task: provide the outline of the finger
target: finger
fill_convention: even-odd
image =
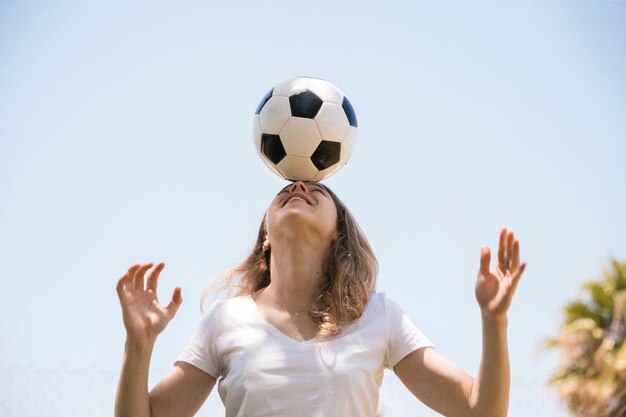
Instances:
[[[129,268],[128,273],[129,276],[128,281],[130,283],[134,283],[134,278],[137,271],[141,266],[140,264],[134,264]],[[134,289],[134,285],[129,287],[128,284],[124,284],[126,285],[126,289]]]
[[[484,276],[486,277],[490,274],[489,270],[490,262],[490,251],[489,247],[485,246],[481,248],[480,263],[480,268],[479,273]]]
[[[137,271],[134,278],[134,288],[137,290],[144,290],[144,276],[147,270],[153,266],[152,262],[142,265]]]
[[[126,291],[126,284],[128,281],[129,275],[128,271],[126,274],[119,279],[116,288],[117,293],[120,298],[125,295]]]
[[[147,280],[147,289],[154,291],[156,294],[158,278],[165,265],[164,263],[159,263],[151,272]]]
[[[505,259],[506,251],[505,247],[506,239],[506,235],[507,231],[505,227],[504,226],[501,230],[499,239],[498,256],[498,262],[499,266],[501,266],[505,264]]]
[[[507,265],[511,271],[512,268],[511,265],[512,264],[513,252],[514,232],[512,231],[511,230],[507,236],[507,240],[506,261]]]
[[[511,287],[511,294],[513,294],[514,293],[523,273],[526,268],[526,263],[523,263],[517,273],[512,276]]]
[[[519,242],[520,241],[516,240],[513,242],[512,257],[512,263],[511,268],[514,272],[516,270],[520,267],[519,246]]]
[[[178,309],[182,303],[182,291],[180,287],[176,287],[173,293],[172,298],[166,309],[171,317],[174,317]]]

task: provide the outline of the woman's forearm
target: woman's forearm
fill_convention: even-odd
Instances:
[[[507,338],[507,332],[508,322],[506,316],[496,319],[482,315],[482,355],[479,370],[472,387],[470,406],[474,417],[506,417],[508,411],[510,384],[510,369]]]
[[[148,388],[148,377],[150,360],[154,345],[154,341],[150,342],[134,342],[127,340],[125,346],[125,350],[120,378],[117,391],[115,403],[115,417],[150,417],[150,406]]]

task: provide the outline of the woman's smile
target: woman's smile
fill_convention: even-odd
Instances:
[[[312,202],[310,197],[304,193],[298,192],[293,192],[284,199],[281,205],[281,207],[294,200],[299,200],[304,202],[308,204],[308,205],[312,205]]]
[[[299,201],[307,203],[300,197],[294,197],[290,199],[287,203],[290,203],[295,201]]]

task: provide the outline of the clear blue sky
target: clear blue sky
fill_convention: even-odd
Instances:
[[[324,1],[308,4],[284,1],[183,2],[5,2],[0,3],[0,295],[1,363],[119,370],[125,334],[114,288],[118,278],[134,262],[165,261],[159,296],[165,303],[175,286],[182,286],[184,305],[158,342],[152,365],[168,369],[199,322],[199,294],[204,284],[215,274],[241,261],[253,244],[258,224],[272,197],[286,182],[272,174],[256,156],[251,134],[252,115],[261,97],[277,82],[302,74],[328,79],[344,91],[354,106],[359,120],[359,137],[352,159],[344,169],[325,181],[350,207],[372,244],[381,266],[378,289],[397,301],[444,355],[473,375],[481,354],[480,318],[473,291],[481,244],[495,248],[500,226],[515,230],[528,266],[510,310],[509,338],[513,379],[544,379],[555,366],[556,355],[536,355],[540,340],[557,332],[562,304],[577,296],[581,282],[598,276],[611,255],[626,260],[626,24],[626,2],[424,2]]]

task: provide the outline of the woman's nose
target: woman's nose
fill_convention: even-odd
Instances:
[[[289,190],[290,193],[297,192],[303,192],[305,193],[309,191],[303,181],[297,181],[293,183]]]

